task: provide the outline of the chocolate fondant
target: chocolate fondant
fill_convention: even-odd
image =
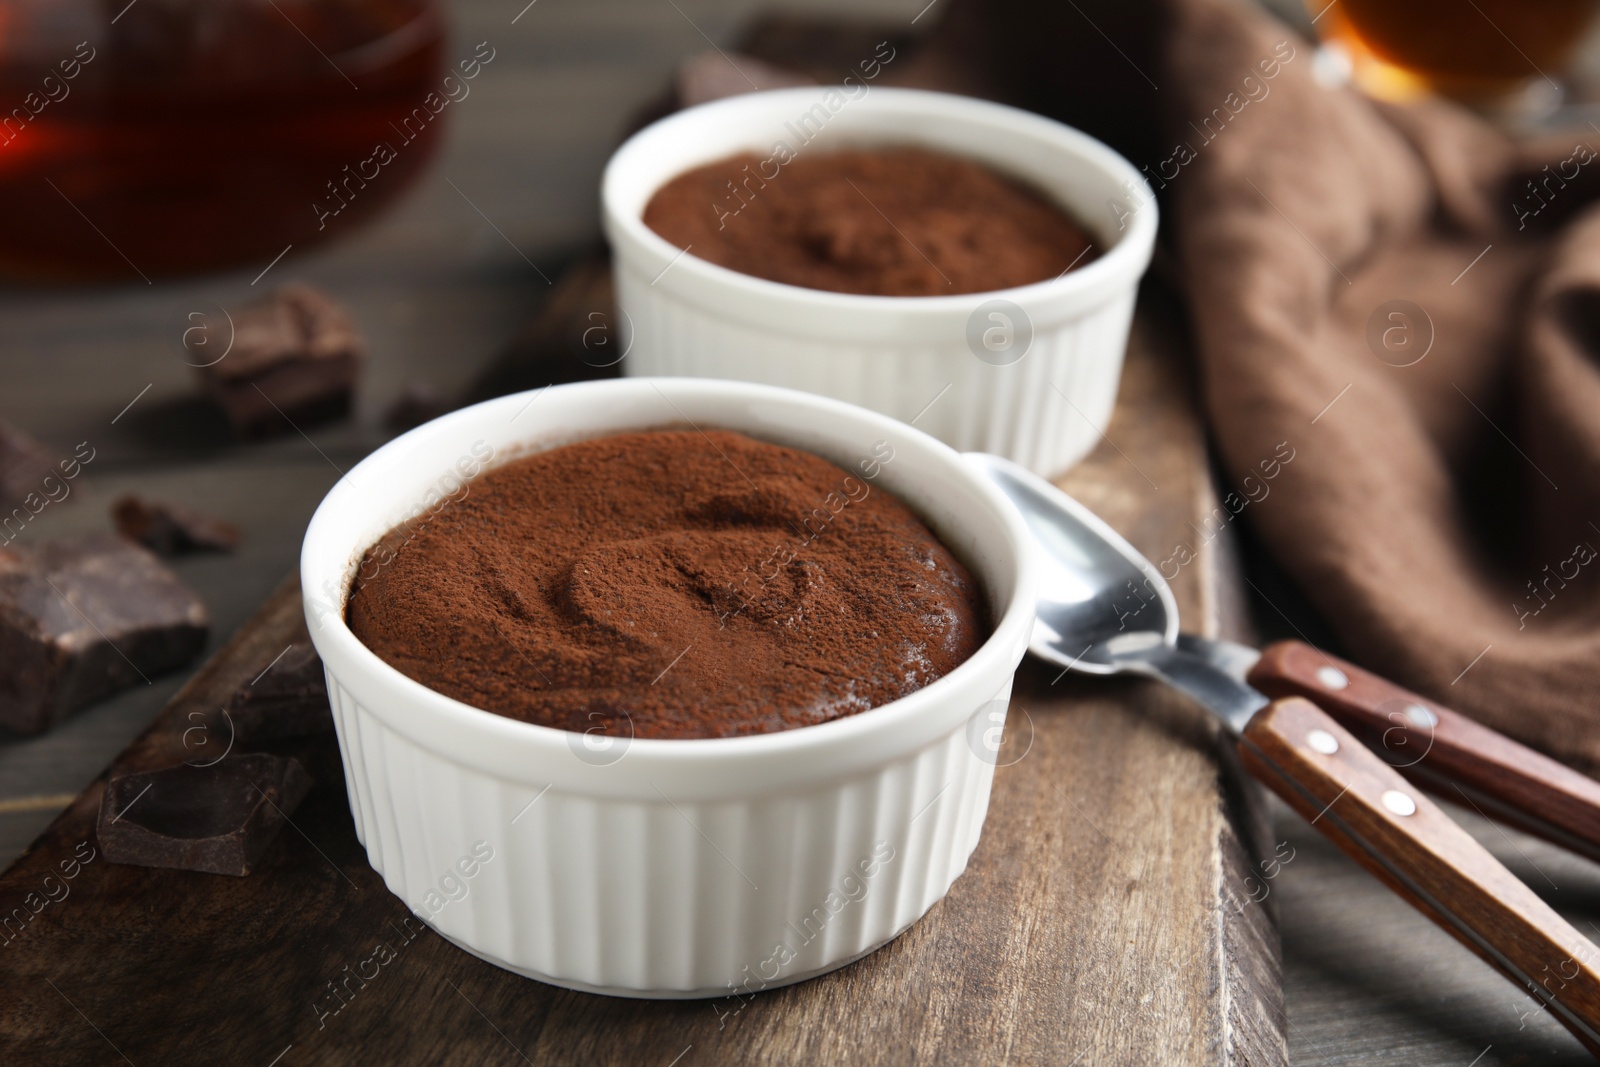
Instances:
[[[664,430],[611,435],[524,457],[484,473],[442,506],[390,532],[364,556],[348,602],[348,622],[359,638],[396,669],[442,693],[502,715],[574,731],[661,738],[734,736],[801,727],[864,711],[922,688],[966,660],[988,636],[986,613],[973,578],[924,524],[876,482],[893,448],[881,441],[848,472],[817,456],[726,431]]]
[[[781,156],[737,155],[676,176],[655,193],[643,212],[644,223],[675,245],[713,263],[751,275],[796,286],[849,293],[897,296],[938,296],[998,290],[1051,279],[1093,260],[1097,252],[1084,229],[1038,192],[972,161],[916,148],[888,148]]]

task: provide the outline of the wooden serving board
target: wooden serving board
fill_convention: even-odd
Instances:
[[[332,735],[297,750],[318,783],[249,878],[112,865],[98,852],[94,824],[105,778],[94,784],[0,877],[0,970],[0,1062],[11,1064],[358,1064],[409,1063],[654,1064],[666,1067],[727,1063],[1279,1064],[1285,1061],[1277,934],[1267,905],[1251,903],[1253,866],[1266,854],[1260,795],[1239,782],[1204,713],[1151,683],[1082,679],[1027,661],[1018,676],[1011,730],[1032,732],[1025,756],[998,771],[982,842],[948,897],[895,942],[849,967],[799,985],[755,996],[730,1015],[726,1004],[626,1000],[576,993],[515,976],[480,961],[417,924],[369,866],[355,836]],[[1214,496],[1176,338],[1158,324],[1178,321],[1176,309],[1146,294],[1114,417],[1101,448],[1061,482],[1158,562],[1186,544],[1197,553],[1173,583],[1188,629],[1215,633],[1229,615],[1224,540],[1202,541]],[[115,766],[152,769],[190,757],[182,733],[306,630],[292,580],[189,682]],[[553,315],[582,313],[606,298],[604,275],[589,271],[568,284],[593,286],[592,297],[552,301]],[[326,1014],[330,983],[359,970],[368,975],[337,1014]],[[571,324],[553,317],[540,328],[563,344]]]

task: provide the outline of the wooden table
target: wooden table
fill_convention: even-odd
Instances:
[[[700,1049],[705,1061],[852,1058],[962,1062],[979,1043],[1014,1062],[1279,1063],[1278,1034],[1286,1035],[1290,1063],[1480,1063],[1585,1062],[1568,1035],[1443,934],[1429,927],[1286,810],[1274,807],[1272,837],[1294,849],[1264,908],[1239,901],[1240,886],[1182,884],[1177,852],[1208,849],[1219,879],[1251,868],[1246,839],[1259,801],[1212,787],[1210,807],[1189,804],[1197,783],[1219,779],[1203,715],[1146,685],[1087,683],[1029,666],[1020,678],[1019,702],[1042,709],[1038,752],[999,774],[985,840],[1030,833],[1037,846],[1023,855],[981,849],[953,897],[882,955],[882,967],[909,958],[933,969],[966,928],[1012,932],[959,991],[874,986],[871,962],[839,973],[826,995],[790,993],[781,1008],[748,1020],[749,1043]],[[128,488],[201,506],[241,523],[248,539],[237,555],[183,560],[176,568],[213,609],[213,649],[258,609],[293,565],[306,519],[340,472],[385,438],[378,415],[406,382],[424,379],[447,393],[463,388],[546,296],[548,277],[595,234],[595,175],[633,110],[658,91],[679,58],[732,35],[734,17],[705,3],[540,1],[511,26],[518,5],[463,0],[455,5],[458,43],[491,39],[499,54],[456,117],[441,164],[395,213],[347,243],[278,263],[261,284],[298,279],[323,287],[351,307],[376,350],[355,420],[265,444],[238,447],[186,400],[193,385],[171,346],[169,319],[196,300],[241,301],[262,265],[196,281],[67,291],[1,291],[0,413],[63,450],[88,439],[98,456],[70,503],[53,507],[31,525],[30,538],[106,528],[106,504]],[[185,678],[180,673],[94,706],[44,738],[0,742],[0,859],[16,857],[168,702]],[[1116,442],[1071,477],[1069,488],[1109,518],[1151,517],[1126,533],[1148,552],[1165,551],[1173,509],[1151,508],[1145,496],[1163,491],[1194,509],[1207,492],[1198,433],[1161,434],[1125,416],[1107,430]],[[584,1057],[584,1031],[566,994],[529,1017],[525,993],[481,999],[464,987],[459,1055],[565,1063]],[[1600,913],[1600,877],[1591,865],[1475,820],[1478,836],[1580,926]],[[1182,397],[1185,385],[1152,356],[1181,347],[1172,306],[1147,303],[1124,395],[1124,412]],[[1215,630],[1236,617],[1225,572],[1186,574],[1178,590],[1189,623]],[[122,1062],[65,1003],[56,1002],[44,1025],[77,1033],[65,1062]],[[1063,909],[1052,898],[961,893],[977,885],[1043,885],[1084,902],[1063,939]],[[227,1044],[246,1062],[267,1063],[284,1044],[267,1032]],[[956,1014],[961,995],[998,1005],[992,1027]],[[1285,1015],[1275,993],[1275,914],[1282,929]],[[865,1026],[869,1004],[888,1012],[902,1004],[891,1026]],[[885,1],[875,11],[908,21],[915,9]],[[1055,959],[1056,969],[1000,966],[1017,959]],[[1192,911],[1200,899],[1229,900],[1232,910]],[[1151,846],[1155,824],[1171,827],[1166,849]],[[74,999],[99,1024],[116,1013]],[[333,1047],[293,1063],[339,1061]],[[996,905],[1028,921],[994,923]],[[684,1046],[650,1048],[664,1065]],[[1053,780],[1062,799],[1031,795]],[[339,867],[362,867],[359,855],[338,854]]]

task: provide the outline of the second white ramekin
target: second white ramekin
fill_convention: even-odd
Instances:
[[[789,89],[740,95],[682,111],[635,133],[612,157],[602,181],[602,221],[613,250],[618,304],[631,345],[623,370],[630,375],[682,375],[762,382],[833,396],[916,424],[957,449],[997,453],[1051,477],[1083,457],[1099,440],[1113,407],[1139,279],[1150,262],[1157,226],[1154,197],[1138,170],[1103,143],[1057,122],[1013,108],[949,94],[862,86],[855,99],[836,87]],[[911,144],[975,159],[1039,188],[1090,229],[1103,251],[1099,258],[1055,279],[1016,288],[959,296],[889,297],[833,293],[777,283],[723,268],[673,246],[642,223],[643,210],[655,191],[681,172],[743,151],[769,155],[780,141],[801,158],[840,147]],[[707,204],[708,213],[732,206]]]
[[[674,378],[581,383],[491,400],[427,423],[382,447],[350,471],[319,506],[306,534],[300,567],[308,624],[326,671],[357,836],[388,887],[433,928],[476,955],[514,971],[571,988],[642,997],[744,996],[841,966],[897,935],[943,896],[978,842],[995,766],[987,748],[1032,628],[1035,583],[1027,529],[1005,498],[951,449],[903,423],[829,399],[759,385]],[[822,455],[911,506],[972,571],[986,593],[995,631],[974,656],[935,683],[887,705],[821,725],[734,739],[617,741],[615,750],[586,745],[586,736],[497,716],[436,693],[385,664],[344,623],[345,592],[367,548],[400,521],[456,505],[476,471],[517,454],[606,433],[685,423],[736,430]]]

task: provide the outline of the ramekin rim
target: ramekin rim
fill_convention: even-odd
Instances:
[[[1131,181],[1144,200],[1132,213],[1128,230],[1094,261],[1051,279],[1008,288],[942,296],[893,296],[834,292],[774,281],[724,267],[682,250],[643,224],[641,215],[619,210],[615,201],[619,168],[642,140],[673,124],[688,125],[715,115],[715,111],[749,107],[756,99],[776,105],[784,99],[812,99],[836,87],[821,85],[756,91],[707,102],[668,115],[633,133],[609,158],[602,177],[600,203],[604,225],[664,262],[675,260],[705,281],[742,294],[798,303],[809,301],[837,311],[878,311],[927,316],[968,311],[975,302],[999,298],[1030,305],[1077,296],[1128,277],[1139,277],[1147,265],[1160,219],[1154,192],[1132,163],[1105,143],[1080,130],[1037,113],[973,97],[930,90],[887,86],[873,89],[854,106],[879,98],[881,104],[955,108],[1014,127],[1025,126],[1056,141],[1059,146],[1097,165],[1110,176]],[[661,184],[676,176],[666,175]]]
[[[798,753],[850,742],[853,736],[886,732],[984,671],[996,671],[1014,648],[1025,648],[1034,617],[1035,562],[1030,533],[1014,505],[955,450],[920,430],[885,415],[824,396],[763,384],[708,378],[666,377],[592,380],[509,394],[451,412],[394,438],[358,462],[327,493],[307,526],[299,568],[303,599],[312,579],[322,573],[323,562],[311,559],[312,542],[320,524],[334,521],[321,515],[344,482],[353,482],[367,463],[442,422],[511,403],[544,391],[607,389],[650,386],[687,392],[698,388],[745,394],[761,399],[838,409],[912,433],[936,454],[948,453],[950,471],[986,498],[1008,534],[1014,590],[989,635],[972,655],[943,677],[900,698],[848,716],[791,729],[720,738],[630,738],[629,758],[674,763],[762,756],[787,750]],[[546,747],[553,753],[568,749],[573,731],[517,720],[449,697],[403,674],[364,644],[344,622],[342,601],[338,612],[324,614],[312,633],[313,644],[328,639],[379,684],[398,688],[412,706],[480,732],[487,741],[499,738]],[[1006,680],[1015,669],[1015,662],[1003,666]],[[346,561],[357,546],[350,545],[343,554]]]

